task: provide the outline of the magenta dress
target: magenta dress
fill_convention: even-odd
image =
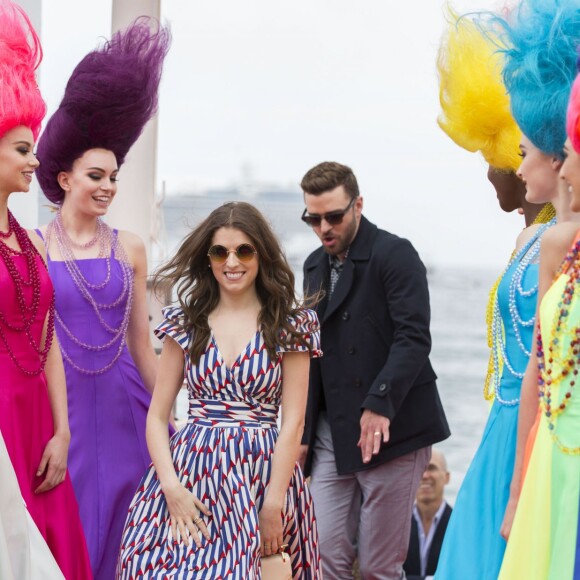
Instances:
[[[112,336],[99,321],[95,312],[72,279],[64,261],[52,261],[49,256],[48,267],[55,288],[57,320],[55,324],[62,351],[66,374],[71,442],[69,457],[69,470],[78,502],[94,576],[98,580],[110,580],[114,578],[123,527],[129,506],[140,480],[150,463],[145,435],[146,417],[151,397],[145,387],[124,340],[116,340],[106,350],[90,351],[79,344],[102,345],[111,341]],[[110,260],[110,281],[100,289],[90,291],[93,297],[99,304],[112,304],[119,298],[123,287],[123,267],[114,256]],[[85,279],[97,286],[107,279],[107,260],[103,258],[77,260],[76,263]],[[118,328],[122,322],[128,295],[112,308],[99,311],[105,322],[112,328]],[[88,375],[86,371],[98,371],[109,366],[120,348],[120,355],[107,371]]]
[[[10,330],[2,323],[2,332],[6,340],[0,340],[0,429],[19,483],[20,490],[29,512],[48,545],[66,580],[87,580],[92,577],[87,551],[77,505],[68,473],[64,482],[47,492],[35,495],[34,490],[41,484],[43,478],[36,475],[45,446],[55,433],[45,374],[27,375],[12,361],[10,351],[24,368],[31,370],[39,368],[39,355],[32,347],[26,333]],[[11,325],[21,325],[21,312],[14,285],[3,260],[0,260],[0,316]],[[32,339],[38,344],[52,297],[53,289],[42,259],[38,256],[37,261],[40,278],[40,303],[36,318],[31,329]],[[25,280],[30,279],[25,256],[15,253],[12,258],[17,269]],[[31,307],[33,299],[31,286],[24,286],[24,297],[26,306]]]

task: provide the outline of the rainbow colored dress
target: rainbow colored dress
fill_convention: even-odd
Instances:
[[[556,436],[559,443],[569,448],[577,448],[580,444],[580,395],[572,390],[572,395],[564,412],[555,419],[555,430],[550,430],[545,414],[541,419],[522,490],[499,578],[503,580],[523,579],[530,580],[566,580],[580,578],[580,548],[578,541],[580,486],[580,455],[567,453],[553,440],[552,433]],[[544,347],[550,343],[554,326],[568,275],[564,272],[556,280],[546,293],[540,305],[540,320],[542,340]],[[570,387],[570,375],[552,386],[552,407],[557,409]],[[566,323],[568,330],[580,326],[580,305],[573,299]],[[569,332],[561,335],[559,344],[562,349],[559,354],[567,352],[573,333]]]
[[[503,335],[503,370],[496,388],[495,399],[490,412],[480,445],[470,465],[458,494],[454,509],[447,528],[435,576],[436,580],[496,580],[504,555],[506,543],[500,535],[500,529],[508,499],[515,458],[520,389],[522,378],[528,363],[532,340],[538,281],[538,269],[537,258],[541,236],[547,225],[541,227],[534,238],[521,250],[506,271],[498,287],[497,298],[498,317],[502,327],[495,330]]]
[[[176,472],[182,484],[205,503],[213,517],[203,516],[211,537],[210,542],[203,538],[201,548],[174,543],[171,535],[169,513],[154,467],[147,471],[131,504],[123,536],[117,574],[120,579],[167,578],[220,580],[251,580],[260,578],[260,546],[258,516],[270,479],[273,453],[278,434],[277,418],[281,400],[282,378],[281,362],[285,351],[306,351],[307,347],[294,344],[277,348],[278,355],[273,361],[267,352],[261,331],[257,332],[231,367],[227,367],[212,335],[197,365],[192,363],[187,352],[191,337],[183,331],[184,316],[181,308],[165,308],[165,320],[155,331],[158,337],[171,337],[186,351],[184,372],[188,387],[189,401],[188,424],[171,439],[170,446]],[[312,499],[300,468],[296,465],[287,493],[283,517],[284,541],[289,544],[287,552],[291,557],[294,579],[305,580],[321,578],[317,531]],[[318,318],[313,311],[305,310],[292,321],[310,343],[312,356],[321,356]]]

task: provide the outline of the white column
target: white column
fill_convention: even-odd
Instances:
[[[108,212],[107,221],[112,227],[131,231],[139,235],[143,240],[146,246],[149,264],[151,264],[151,222],[156,183],[157,116],[148,123],[141,136],[129,153],[119,175],[119,188],[115,199]],[[144,15],[160,19],[160,0],[113,0],[112,9],[112,32],[125,28],[138,17]]]
[[[9,201],[9,207],[21,225],[26,228],[34,228],[38,226],[38,216],[39,198],[42,194],[39,187],[38,183],[35,178],[31,185],[28,193],[15,193],[10,196]],[[41,24],[42,0],[18,0],[17,2],[25,11],[29,17],[39,37],[41,37]],[[41,81],[40,70],[36,72],[39,85]]]

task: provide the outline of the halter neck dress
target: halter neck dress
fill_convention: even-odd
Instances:
[[[524,578],[528,580],[564,580],[580,578],[580,537],[578,533],[580,492],[580,455],[565,452],[552,440],[553,433],[565,447],[578,449],[580,445],[580,392],[569,384],[575,375],[571,374],[552,385],[552,407],[557,409],[564,399],[566,392],[571,391],[572,395],[565,411],[555,419],[555,430],[550,430],[543,408],[499,578],[505,580]],[[563,271],[547,291],[542,300],[539,312],[542,341],[545,353],[552,339],[552,334],[566,283],[569,275]],[[562,333],[559,343],[561,350],[554,351],[554,359],[566,358],[573,333],[569,331],[580,326],[580,304],[576,297],[570,305],[566,325],[569,332]],[[580,239],[580,231],[573,244]]]
[[[56,312],[71,333],[57,320],[55,326],[63,354],[66,375],[71,442],[69,457],[69,470],[77,498],[94,576],[98,580],[110,580],[114,578],[122,531],[129,505],[140,480],[150,461],[145,436],[146,417],[151,397],[144,385],[126,344],[117,340],[109,347],[98,352],[90,351],[79,345],[79,341],[92,345],[102,345],[110,341],[112,336],[99,321],[95,312],[72,279],[65,262],[53,260],[48,254],[48,268],[55,288]],[[117,300],[123,288],[123,267],[113,253],[107,265],[107,258],[79,259],[76,264],[87,281],[96,286],[105,281],[110,266],[110,281],[98,290],[88,289],[97,304],[111,304]],[[116,329],[121,325],[128,296],[112,308],[100,310],[100,314],[109,326]],[[100,374],[85,374],[77,368],[94,371],[104,368],[112,361],[120,346],[121,354],[112,367]]]
[[[506,543],[500,534],[500,530],[508,500],[515,459],[519,402],[522,378],[517,376],[510,370],[509,365],[517,373],[522,374],[526,369],[529,357],[521,348],[520,341],[529,353],[532,344],[533,324],[523,326],[513,319],[511,308],[515,306],[521,319],[525,321],[533,320],[536,308],[538,277],[538,263],[529,263],[521,275],[521,290],[512,295],[514,278],[518,279],[521,260],[532,250],[532,245],[541,243],[538,235],[528,243],[527,247],[506,271],[498,287],[497,300],[503,329],[505,352],[509,363],[504,363],[496,397],[493,403],[480,444],[464,478],[445,535],[435,576],[435,580],[495,580],[502,564]]]

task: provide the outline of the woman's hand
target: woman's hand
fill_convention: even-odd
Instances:
[[[187,545],[191,545],[192,538],[198,548],[201,547],[201,542],[199,532],[203,534],[208,541],[210,540],[209,532],[201,516],[202,513],[211,518],[211,512],[200,500],[191,493],[178,481],[168,488],[163,490],[168,506],[171,522],[171,528],[174,541],[181,541]]]
[[[40,477],[46,472],[44,480],[36,489],[35,493],[42,493],[48,491],[63,482],[66,476],[68,450],[71,437],[63,434],[55,434],[48,442],[45,448],[37,471],[35,476]]]
[[[500,533],[503,538],[508,541],[516,511],[518,503],[518,498],[514,496],[510,495],[506,508],[502,524],[500,528]]]
[[[269,556],[277,553],[284,542],[283,537],[282,510],[281,506],[269,504],[266,500],[259,514],[259,527],[261,542],[261,552],[262,556]]]

